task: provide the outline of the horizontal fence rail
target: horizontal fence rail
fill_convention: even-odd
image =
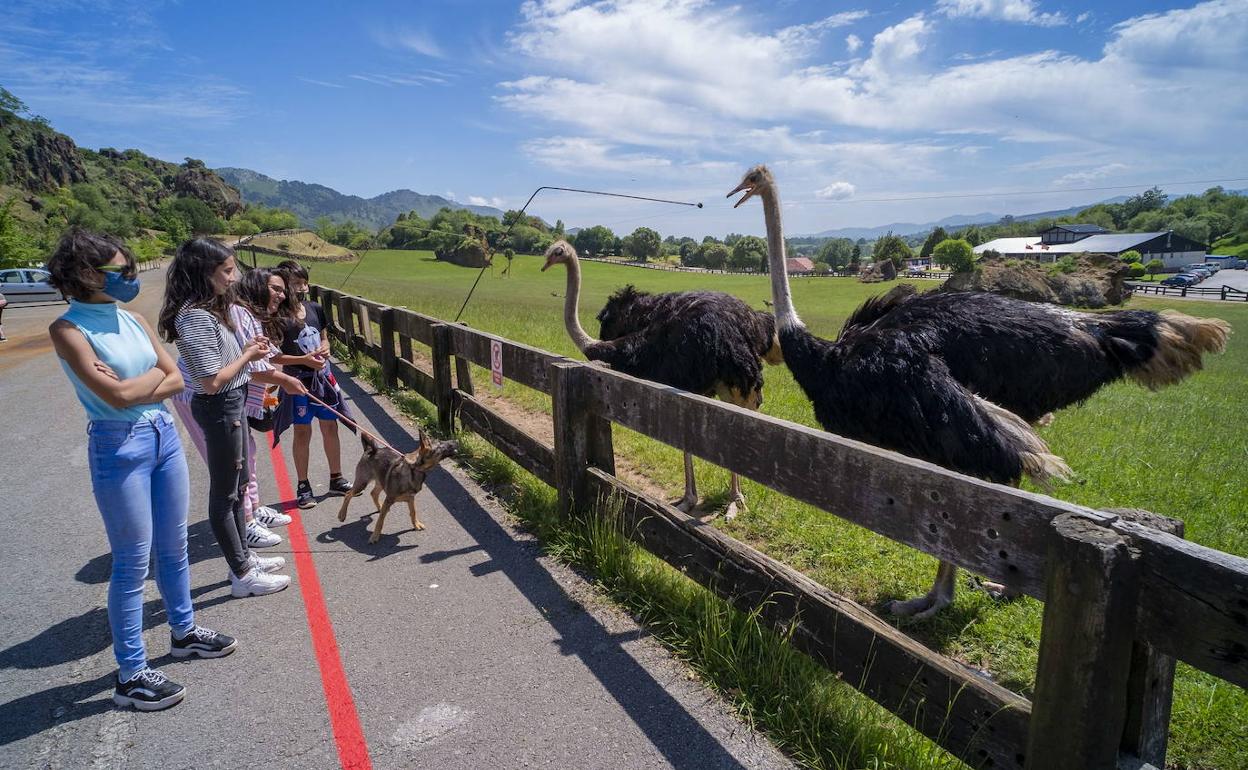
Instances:
[[[1198,297],[1204,299],[1215,299],[1225,301],[1248,301],[1248,291],[1238,289],[1229,286],[1211,287],[1189,286],[1168,286],[1157,284],[1126,282],[1126,286],[1134,293],[1149,295],[1187,297]]]
[[[561,513],[593,516],[618,509],[622,534],[789,639],[793,645],[973,767],[1050,768],[1164,767],[1175,658],[1239,686],[1248,687],[1248,561],[1182,540],[1182,522],[1134,510],[1098,511],[958,474],[930,463],[588,364],[457,324],[315,286],[312,293],[327,311],[331,336],[380,365],[387,385],[409,387],[437,407],[439,427],[450,432],[457,420],[540,480],[557,488]],[[827,589],[794,569],[623,482],[615,475],[612,427],[617,424],[687,452],[899,542],[989,577],[1046,602],[1034,703],[926,647],[860,605]],[[533,436],[475,394],[468,364],[491,368],[493,345],[501,348],[503,376],[552,397],[554,445]]]

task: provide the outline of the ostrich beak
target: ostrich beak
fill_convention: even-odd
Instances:
[[[745,180],[725,196],[730,198],[734,195],[745,190],[745,195],[740,198],[734,205],[734,209],[738,207],[757,193],[757,188],[752,182]]]
[[[554,264],[555,264],[555,259],[553,255],[550,257],[548,257],[545,263],[541,269],[541,272],[544,272]]]

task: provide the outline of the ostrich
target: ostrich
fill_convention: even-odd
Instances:
[[[602,341],[591,338],[582,327],[578,317],[581,274],[577,251],[562,239],[549,246],[543,271],[558,263],[567,266],[564,319],[567,332],[580,351],[590,360],[600,361],[621,372],[756,410],[762,405],[762,361],[774,365],[781,362],[773,315],[749,308],[741,299],[719,292],[700,291],[653,294],[627,286],[613,293],[598,316]],[[675,505],[688,513],[699,501],[690,453],[684,453],[685,493]],[[725,519],[731,519],[746,506],[737,474],[733,473]]]
[[[1152,389],[1173,384],[1202,367],[1202,354],[1223,351],[1230,328],[1223,320],[1194,318],[1176,312],[1129,310],[1093,314],[986,293],[946,292],[916,293],[912,287],[900,287],[865,303],[848,319],[835,342],[817,338],[806,329],[794,310],[786,270],[779,201],[773,178],[765,166],[752,168],[729,196],[745,191],[735,206],[756,195],[763,199],[776,321],[783,358],[814,407],[817,419],[828,431],[923,459],[962,473],[998,483],[1017,484],[1024,475],[1040,481],[1068,476],[1069,470],[1029,425],[1059,408],[1085,400],[1105,384],[1126,377]],[[923,597],[889,603],[892,614],[925,619],[951,603],[955,591],[956,566],[942,562],[933,588]],[[1007,588],[988,583],[988,587],[1005,595]]]

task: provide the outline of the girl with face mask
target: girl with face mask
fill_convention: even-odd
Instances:
[[[166,292],[158,326],[167,341],[176,342],[192,390],[191,413],[203,434],[209,477],[208,520],[228,565],[232,596],[239,597],[268,594],[283,590],[290,584],[289,576],[270,574],[285,565],[281,557],[265,558],[251,552],[246,541],[245,498],[248,479],[246,403],[249,379],[248,365],[268,356],[268,338],[258,335],[241,344],[235,334],[235,324],[230,314],[231,286],[239,276],[232,249],[213,239],[196,238],[181,245],[167,272]]]
[[[151,554],[155,553],[156,579],[172,631],[171,652],[174,657],[221,657],[235,650],[235,639],[196,625],[189,589],[186,522],[188,501],[187,467],[176,428],[162,401],[184,387],[176,365],[144,318],[121,309],[117,303],[133,300],[140,290],[134,259],[119,240],[75,228],[65,235],[47,264],[51,283],[69,299],[70,309],[48,328],[54,347],[88,417],[88,451],[93,489],[111,547],[113,560],[108,599],[108,614],[119,671],[113,697],[116,704],[149,711],[167,708],[182,700],[185,689],[149,666],[143,639],[143,587]]]

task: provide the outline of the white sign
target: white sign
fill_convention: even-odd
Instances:
[[[503,384],[503,370],[502,347],[501,342],[497,340],[491,340],[491,359],[492,381],[495,387],[502,388]]]

